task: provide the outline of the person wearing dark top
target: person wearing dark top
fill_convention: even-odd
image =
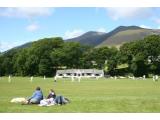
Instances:
[[[50,92],[48,96],[47,95],[47,99],[54,98],[55,99],[56,98],[56,94],[54,90],[52,89],[50,89]]]
[[[50,89],[49,94],[46,98],[46,99],[41,100],[39,106],[46,106],[57,105],[55,104],[60,105],[62,105],[70,102],[70,100],[66,98],[65,99],[62,95],[58,95],[58,97],[53,89]]]
[[[53,99],[55,103],[60,105],[65,104],[71,101],[68,100],[70,99],[65,98],[61,95],[56,96],[56,94],[54,90],[52,89],[50,89],[50,92],[48,96],[47,95],[47,99],[53,98]]]
[[[41,100],[39,106],[49,106],[57,104],[55,103],[55,99],[56,95],[53,89],[50,89],[49,94],[45,99]]]

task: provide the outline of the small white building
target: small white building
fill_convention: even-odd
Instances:
[[[57,70],[55,77],[55,80],[57,80],[57,78],[67,78],[80,77],[93,78],[97,78],[104,77],[104,71],[103,70],[91,69],[68,69],[64,70]]]

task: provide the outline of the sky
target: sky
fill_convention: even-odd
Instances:
[[[106,8],[90,7],[58,7],[54,8],[40,7],[35,8],[29,7],[17,7],[11,8],[1,7],[0,10],[0,52],[7,50],[16,46],[18,46],[28,42],[37,40],[42,38],[51,37],[62,37],[65,39],[76,37],[85,33],[85,32],[92,31],[105,32],[109,32],[119,26],[127,26],[134,25],[139,26],[145,28],[160,29],[160,8],[154,7],[140,7],[142,8],[134,7],[110,7]]]

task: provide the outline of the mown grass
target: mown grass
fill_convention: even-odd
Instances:
[[[32,112],[36,113],[43,112],[51,112],[55,113],[60,112],[66,113],[75,112],[114,112],[160,112],[160,82],[154,82],[150,79],[144,80],[118,79],[119,80],[109,79],[105,79],[105,78],[97,80],[95,79],[82,79],[80,83],[77,81],[73,82],[69,79],[61,79],[56,82],[57,83],[53,82],[53,78],[48,78],[45,80],[39,77],[34,78],[32,83],[30,82],[30,78],[26,77],[13,77],[11,83],[8,83],[8,77],[4,77],[0,79],[0,112],[25,112],[29,113]],[[31,95],[34,90],[36,86],[40,86],[42,89],[45,96],[47,95],[50,88],[54,89],[58,95],[62,95],[69,98],[71,101],[71,103],[63,106],[40,107],[36,105],[25,105],[10,103],[10,100],[15,97],[27,97]]]

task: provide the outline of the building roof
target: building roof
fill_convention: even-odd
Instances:
[[[101,74],[103,73],[103,70],[91,69],[68,69],[64,70],[57,70],[57,74],[62,74],[69,73],[67,74],[71,73],[69,74],[74,73],[88,73]]]

